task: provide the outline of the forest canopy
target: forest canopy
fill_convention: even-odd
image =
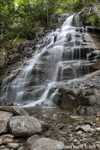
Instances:
[[[59,13],[63,13],[70,12],[70,11],[75,12],[79,11],[83,8],[92,6],[98,2],[98,0],[4,0],[0,0],[0,33],[1,31],[0,38],[0,42],[2,42],[6,40],[10,40],[16,38],[17,35],[20,38],[31,39],[35,37],[35,33],[41,28],[39,27],[46,27],[51,25],[51,21],[52,15]]]

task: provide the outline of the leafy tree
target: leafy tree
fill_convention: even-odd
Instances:
[[[11,0],[0,0],[0,21],[1,19],[0,26],[0,33],[1,31],[0,40],[2,42],[5,40],[13,39],[17,37],[18,36],[21,38],[33,39],[35,35],[35,34],[39,29],[40,27],[45,26],[49,26],[50,22],[50,18],[51,18],[53,14],[67,12],[73,11],[75,12],[79,11],[83,8],[86,7],[91,6],[98,2],[99,0],[58,0]]]
[[[9,33],[12,31],[11,25],[13,24],[14,12],[14,5],[13,0],[11,1],[9,0],[5,1],[7,0],[2,1],[0,0],[0,19],[1,21],[0,26],[1,34],[0,39],[2,42],[5,38],[6,40],[8,36],[12,34]]]

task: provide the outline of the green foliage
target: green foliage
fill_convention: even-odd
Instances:
[[[92,26],[100,27],[100,17],[96,14],[93,15],[88,17],[89,20]]]
[[[16,47],[17,45],[17,43],[22,43],[26,40],[28,39],[23,38],[19,38],[14,42],[13,47]]]
[[[22,43],[27,39],[23,38],[17,38],[15,42],[14,41],[15,39],[10,40],[3,42],[0,46],[0,52],[4,51],[8,51],[14,47],[18,46],[17,45],[17,43]],[[14,42],[14,43],[13,44],[13,42]]]
[[[10,35],[11,27],[12,22],[13,24],[13,19],[14,15],[11,14],[14,14],[14,5],[13,0],[12,1],[8,0],[7,1],[5,0],[1,1],[3,0],[0,0],[0,22],[1,20],[0,25],[0,29],[1,33],[0,40],[2,41],[6,40],[9,35],[10,38],[11,33]]]
[[[7,40],[9,40],[8,41],[17,37],[18,36],[20,37],[18,38],[33,39],[35,36],[37,31],[39,31],[40,27],[44,26],[49,27],[50,25],[50,19],[54,13],[62,13],[74,11],[75,12],[80,11],[82,8],[94,5],[95,4],[99,1],[97,0],[0,0],[0,30],[1,34],[0,37],[0,41],[1,43]],[[91,21],[93,25],[96,25],[97,19],[96,17],[94,20],[95,21]],[[93,20],[93,18],[90,18],[90,20]],[[99,24],[98,22],[97,24]]]
[[[57,13],[63,13],[63,9],[59,9],[58,8]]]

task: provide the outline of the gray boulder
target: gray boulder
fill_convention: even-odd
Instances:
[[[64,146],[63,142],[57,141],[58,140],[54,140],[47,138],[42,138],[38,139],[35,143],[33,143],[30,149],[31,150],[61,150],[65,147]]]
[[[0,135],[2,133],[6,133],[8,130],[8,123],[9,119],[13,116],[13,114],[9,112],[0,111]]]
[[[80,78],[77,78],[65,83],[63,82],[57,86],[58,88],[58,92],[59,93],[55,94],[53,101],[60,107],[66,110],[72,111],[80,106],[84,107],[86,111],[84,111],[84,115],[97,114],[98,110],[100,110],[100,78],[100,70],[99,70],[95,72]],[[53,91],[52,89],[51,93]],[[80,109],[77,110],[80,111]],[[82,113],[83,115],[83,112]]]
[[[22,107],[16,106],[0,106],[0,110],[3,111],[5,111],[13,113],[15,115],[28,115],[26,111],[25,113],[25,111]]]
[[[30,145],[32,145],[35,141],[36,143],[36,139],[37,141],[40,137],[41,136],[36,134],[32,136],[27,139],[27,143]]]
[[[21,137],[25,136],[27,136],[25,137],[30,136],[36,133],[40,133],[42,132],[42,128],[40,123],[39,120],[34,117],[28,116],[15,116],[17,117],[12,117],[10,120],[9,124],[9,128],[12,135],[13,133],[13,135],[18,137],[21,136]]]

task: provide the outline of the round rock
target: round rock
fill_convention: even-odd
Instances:
[[[39,120],[34,117],[30,116],[16,116],[11,118],[9,124],[9,128],[12,135],[13,133],[13,135],[18,137],[21,136],[21,137],[25,136],[27,136],[25,137],[30,136],[36,133],[40,133],[42,132],[42,128],[40,123]]]
[[[65,147],[64,146],[63,142],[57,141],[58,140],[54,140],[47,138],[42,138],[38,139],[35,143],[33,143],[30,149],[31,150],[61,150]]]
[[[16,149],[19,147],[19,143],[9,143],[8,142],[7,147],[11,148]]]

